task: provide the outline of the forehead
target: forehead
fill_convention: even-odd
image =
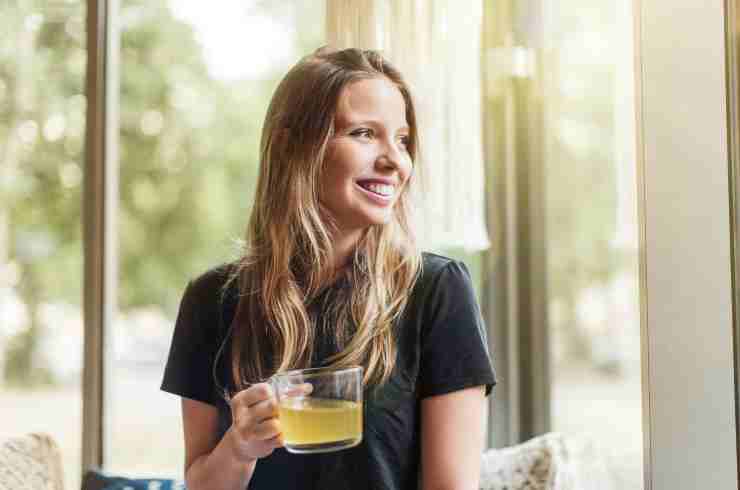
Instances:
[[[403,96],[397,87],[386,78],[373,78],[356,81],[350,84],[343,89],[340,95],[336,116],[339,123],[350,123],[357,120],[370,119],[382,121],[388,124],[402,126],[406,126],[406,106]]]

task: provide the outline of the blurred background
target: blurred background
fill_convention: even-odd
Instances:
[[[106,364],[111,377],[106,390],[107,466],[112,471],[141,475],[180,475],[184,464],[178,399],[158,391],[180,297],[188,280],[213,265],[235,258],[236,244],[245,227],[255,187],[260,129],[269,99],[281,75],[301,57],[325,43],[325,3],[311,0],[202,2],[182,0],[152,2],[121,0],[117,14],[120,27],[118,262],[117,307]],[[543,96],[529,101],[543,115],[539,131],[522,130],[527,145],[537,146],[543,175],[548,340],[552,430],[586,436],[604,450],[616,488],[642,488],[640,346],[635,180],[632,19],[630,7],[605,0],[560,0],[557,5],[513,16],[520,28],[537,29],[532,46],[514,46],[508,81],[530,80]],[[82,305],[83,246],[81,221],[86,98],[84,92],[86,61],[85,2],[77,0],[10,0],[0,3],[0,398],[0,435],[38,430],[51,433],[63,448],[68,489],[78,487],[80,475],[83,342]],[[480,291],[485,252],[443,247],[440,251],[467,261]],[[505,2],[492,2],[482,15],[482,23],[491,22]]]

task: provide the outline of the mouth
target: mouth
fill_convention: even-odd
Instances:
[[[395,192],[395,186],[390,184],[386,184],[368,181],[362,181],[357,183],[361,188],[369,192],[379,196],[389,198],[393,196]]]
[[[396,186],[391,184],[374,182],[375,181],[360,181],[355,183],[367,198],[368,197],[372,202],[381,205],[388,205],[393,201],[396,193]]]

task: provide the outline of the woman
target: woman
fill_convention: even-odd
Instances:
[[[263,127],[259,181],[242,259],[209,271],[189,284],[181,303],[162,389],[181,396],[186,456],[186,477],[188,489],[477,489],[483,440],[484,398],[496,382],[486,348],[483,326],[467,269],[461,262],[416,250],[408,218],[408,189],[418,149],[416,117],[409,89],[399,73],[376,52],[351,49],[336,52],[322,49],[300,61],[283,79],[273,96]],[[365,411],[362,444],[336,453],[300,455],[284,451],[274,393],[264,380],[277,371],[316,366],[341,367],[360,364],[364,367]]]

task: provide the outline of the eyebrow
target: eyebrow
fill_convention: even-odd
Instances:
[[[339,126],[343,129],[350,126],[367,125],[371,125],[378,126],[382,125],[380,121],[376,119],[364,119],[360,120],[340,120],[340,124]],[[399,128],[397,131],[410,131],[410,127],[407,125]]]

